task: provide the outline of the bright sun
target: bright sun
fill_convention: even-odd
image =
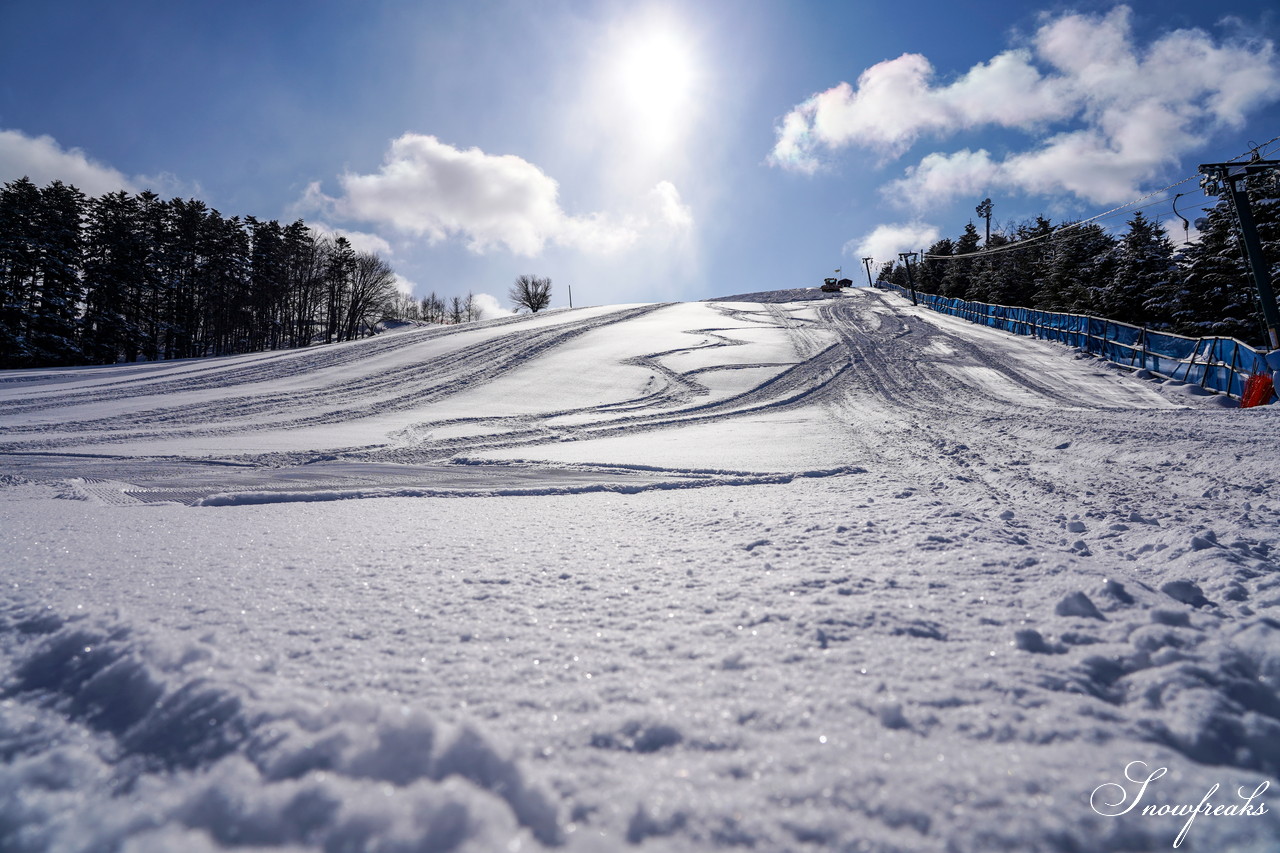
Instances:
[[[692,116],[698,72],[693,45],[674,28],[653,23],[628,31],[613,59],[613,93],[620,100],[618,104],[632,119],[632,131],[651,153],[656,153],[679,141],[688,122]]]

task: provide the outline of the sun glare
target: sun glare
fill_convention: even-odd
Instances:
[[[691,117],[698,74],[694,51],[690,41],[669,25],[650,24],[640,28],[629,30],[614,58],[614,95],[631,119],[632,131],[654,153],[679,141]]]

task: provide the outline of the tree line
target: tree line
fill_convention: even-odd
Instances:
[[[380,319],[392,313],[398,295],[393,269],[375,253],[356,251],[345,238],[317,234],[300,219],[287,225],[251,217],[226,217],[198,200],[162,199],[154,192],[113,192],[92,199],[73,186],[55,180],[41,189],[25,177],[0,188],[0,367],[7,368],[214,356],[348,340],[372,333]]]
[[[456,324],[483,319],[481,307],[474,294],[470,292],[465,296],[442,297],[433,292],[419,299],[407,294],[399,293],[388,303],[385,313],[387,319],[402,320],[434,324]]]
[[[442,298],[433,291],[419,300],[402,292],[390,301],[386,312],[389,319],[441,324],[456,324],[483,319],[483,311],[475,295],[469,291],[465,297],[455,296]],[[516,278],[508,293],[509,299],[516,310],[523,309],[536,313],[550,305],[552,282],[550,278],[527,274],[522,274]]]
[[[1223,199],[1206,211],[1199,241],[1176,245],[1158,223],[1137,211],[1121,235],[1113,235],[1098,224],[1053,223],[1045,217],[994,231],[986,245],[971,221],[957,239],[943,238],[934,243],[911,271],[918,291],[973,301],[1091,315],[1192,337],[1225,336],[1260,346],[1266,339],[1257,292],[1238,233],[1238,226],[1229,202]],[[1251,191],[1253,212],[1274,281],[1280,273],[1280,200]],[[907,270],[891,262],[880,269],[880,278],[908,286]],[[1001,247],[1032,239],[1025,247],[1001,251]]]

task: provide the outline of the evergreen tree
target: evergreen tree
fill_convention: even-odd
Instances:
[[[82,320],[82,337],[85,357],[92,363],[110,364],[121,360],[134,361],[139,351],[139,334],[135,298],[135,283],[144,278],[145,249],[139,227],[139,206],[137,198],[123,190],[96,198],[89,206],[86,233],[84,272],[86,307]]]
[[[1054,230],[1052,223],[1041,215],[1032,222],[1020,225],[1013,231],[1010,243],[1033,241],[1022,247],[1005,251],[992,257],[994,273],[987,286],[989,301],[1005,305],[1027,307],[1035,307],[1034,296],[1040,282],[1047,273],[1051,251],[1050,237]]]
[[[79,337],[80,304],[83,297],[80,274],[82,259],[82,221],[85,214],[85,196],[75,187],[55,181],[41,191],[38,221],[39,245],[39,297],[29,306],[30,334],[30,358],[34,364],[61,365],[80,363],[83,357]]]
[[[328,249],[325,279],[327,289],[326,312],[326,343],[343,340],[342,334],[345,328],[344,321],[350,296],[351,280],[355,266],[355,253],[346,237],[338,236]]]
[[[210,212],[203,202],[176,198],[169,203],[169,242],[166,259],[168,285],[165,291],[162,312],[164,336],[163,352],[165,358],[188,358],[204,353],[201,342],[207,326],[204,270],[208,262],[206,236]]]
[[[1181,255],[1185,275],[1181,287],[1163,294],[1173,331],[1193,337],[1210,336],[1234,337],[1247,341],[1258,337],[1256,290],[1238,236],[1238,223],[1228,201],[1224,199],[1208,212],[1207,221],[1198,241],[1185,248]]]
[[[974,260],[956,260],[947,262],[947,267],[944,274],[941,293],[950,298],[969,299],[974,271]],[[977,251],[981,239],[974,224],[971,220],[966,226],[964,232],[953,244],[953,255],[957,257],[972,254]]]
[[[1033,297],[1033,305],[1044,310],[1073,313],[1090,313],[1094,310],[1091,296],[1093,289],[1108,281],[1114,273],[1114,249],[1117,242],[1096,222],[1080,226],[1062,226],[1053,240],[1039,286]]]
[[[170,205],[149,189],[137,195],[137,224],[140,242],[140,276],[131,283],[129,303],[134,307],[139,353],[145,360],[156,360],[161,356],[164,334],[163,311],[170,285],[167,259],[171,245]]]
[[[922,258],[918,268],[917,285],[919,290],[926,293],[937,294],[942,292],[947,270],[952,261],[939,259],[935,260],[928,257],[948,258],[953,254],[954,246],[953,241],[949,238],[942,238],[931,245],[925,253],[926,257]]]
[[[320,333],[326,341],[345,340],[375,332],[377,322],[399,299],[391,266],[373,254],[356,252],[345,238],[318,238],[300,219],[284,228],[278,222],[224,217],[197,200],[164,200],[152,192],[113,192],[89,201],[77,188],[55,181],[42,190],[25,178],[0,186],[0,368],[204,356],[311,344]],[[445,303],[434,295],[412,311],[420,315],[429,308],[442,321]],[[467,316],[474,315],[474,299],[461,303]]]
[[[288,264],[283,230],[276,220],[262,222],[252,217],[246,217],[245,222],[251,239],[251,250],[249,261],[251,330],[248,345],[250,351],[273,349],[281,347],[285,329],[284,314],[286,302],[288,277],[287,272]]]
[[[895,265],[891,260],[882,264],[876,274],[875,279],[878,282],[882,281],[887,282],[891,281],[894,273]]]
[[[1004,304],[998,302],[998,297],[1006,289],[1003,281],[1004,271],[1005,253],[993,251],[1011,242],[1010,237],[1001,229],[992,233],[979,258],[975,260],[967,299],[994,304]]]
[[[220,355],[246,351],[251,325],[251,315],[248,296],[250,239],[240,217],[224,218],[215,208],[206,216],[200,249],[206,260],[200,271],[200,287],[203,297],[204,328],[200,348],[202,355]]]
[[[1160,301],[1161,294],[1166,294],[1178,284],[1176,280],[1180,273],[1173,260],[1174,248],[1161,227],[1138,210],[1129,222],[1129,229],[1114,251],[1116,262],[1115,274],[1109,284],[1097,290],[1101,312],[1107,318],[1134,325],[1168,326],[1170,312]]]
[[[300,219],[284,228],[283,239],[286,261],[287,296],[288,300],[287,314],[289,329],[288,346],[309,346],[314,340],[317,316],[325,293],[326,258],[323,245]]]
[[[31,313],[39,297],[39,274],[40,248],[39,225],[42,203],[39,189],[26,177],[6,184],[0,192],[0,367],[19,367],[28,365],[32,356],[31,342],[28,336]]]

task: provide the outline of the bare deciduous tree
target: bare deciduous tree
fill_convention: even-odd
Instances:
[[[445,322],[446,316],[446,309],[444,301],[433,291],[421,300],[421,310],[423,319],[427,322],[441,324]]]
[[[520,275],[516,279],[509,292],[509,298],[516,307],[524,307],[535,313],[547,307],[550,303],[551,279],[532,275]]]
[[[373,329],[375,323],[384,312],[387,304],[397,296],[394,271],[385,261],[375,254],[366,252],[355,253],[349,282],[342,338],[353,339]]]

